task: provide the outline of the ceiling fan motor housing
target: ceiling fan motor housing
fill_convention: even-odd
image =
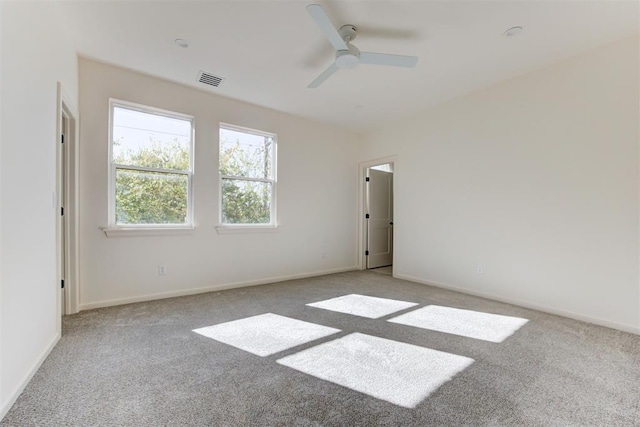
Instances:
[[[340,50],[336,52],[336,57],[335,64],[340,68],[352,68],[356,67],[359,63],[360,59],[360,52],[355,46],[348,44],[348,50]]]

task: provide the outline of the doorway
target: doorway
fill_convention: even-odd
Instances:
[[[55,285],[58,289],[57,308],[58,315],[57,330],[61,334],[62,316],[77,313],[79,303],[78,280],[78,223],[77,219],[78,203],[78,130],[77,111],[74,106],[64,94],[61,84],[58,82],[58,98],[56,143],[56,179],[55,194],[56,236],[56,278]]]
[[[69,117],[63,109],[61,120],[61,126],[60,139],[58,151],[58,205],[60,209],[59,230],[59,245],[58,249],[59,253],[59,265],[60,287],[61,297],[60,302],[61,316],[66,315],[66,296],[65,281],[67,274],[67,259],[68,249],[67,232],[68,226],[66,218],[64,214],[64,210],[67,203],[68,183],[67,179],[68,175],[68,167],[67,150],[65,144],[65,138],[69,142]]]
[[[392,275],[394,238],[394,187],[393,183],[394,171],[394,162],[385,162],[364,167],[364,267],[375,272]]]

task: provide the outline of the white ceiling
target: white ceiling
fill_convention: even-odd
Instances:
[[[385,120],[407,115],[639,31],[639,7],[637,1],[453,1],[319,1],[336,26],[352,24],[360,28],[355,44],[360,50],[419,56],[417,68],[409,69],[360,65],[357,69],[341,70],[316,90],[306,86],[334,60],[331,47],[304,7],[312,2],[275,0],[249,1],[183,1],[162,2],[140,1],[103,1],[61,2],[62,9],[71,19],[70,31],[81,55],[195,87],[214,93],[359,131],[369,128]],[[210,88],[195,81],[199,69],[228,78],[219,88]],[[505,30],[515,25],[525,27],[522,35],[510,38],[503,36]],[[174,42],[177,37],[189,41],[188,49],[178,47]]]

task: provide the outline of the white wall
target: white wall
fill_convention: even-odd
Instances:
[[[80,144],[80,181],[81,219],[80,223],[81,309],[170,295],[184,294],[193,290],[223,287],[238,283],[249,283],[354,268],[356,264],[357,208],[357,171],[355,135],[281,113],[85,59],[80,59],[80,114],[82,118]],[[195,116],[195,232],[189,236],[131,237],[107,238],[101,229],[107,225],[108,121],[108,97],[134,102]],[[218,128],[220,121],[276,133],[278,137],[277,205],[279,229],[276,233],[217,234],[218,184],[217,158]],[[167,275],[158,276],[158,264],[166,265]]]
[[[17,2],[2,2],[1,41],[2,68],[1,91],[2,152],[0,174],[0,202],[2,207],[0,219],[0,265],[0,312],[2,332],[0,346],[0,418],[4,415],[58,338],[60,320],[57,315],[58,283],[56,277],[55,209],[53,203],[55,187],[57,82],[61,81],[68,97],[73,103],[77,101],[77,59],[74,51],[60,32],[66,20],[59,13],[57,5],[51,3]]]
[[[363,161],[397,153],[395,176],[397,181],[395,230],[396,236],[394,274],[403,277],[522,304],[640,333],[640,295],[638,271],[639,217],[638,145],[639,131],[639,38],[631,37],[470,95],[440,107],[366,133],[359,160]],[[477,264],[482,265],[483,273],[477,273]]]

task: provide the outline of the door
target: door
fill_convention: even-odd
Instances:
[[[64,208],[67,198],[67,158],[65,144],[66,135],[68,134],[68,118],[63,113],[61,128],[62,132],[60,137],[59,152],[58,179],[58,188],[60,212],[59,239],[60,244],[59,251],[59,264],[61,283],[61,313],[64,317],[66,313],[66,298],[65,280],[67,273],[67,222],[64,213]]]
[[[366,188],[367,200],[367,268],[370,269],[392,265],[393,255],[393,173],[373,169],[368,170],[367,190]]]
[[[56,275],[52,285],[56,286],[56,292],[60,300],[57,305],[56,310],[61,316],[56,323],[56,329],[57,333],[62,333],[62,316],[69,314],[77,313],[79,303],[77,282],[78,274],[78,224],[77,220],[78,202],[78,163],[79,159],[78,144],[78,113],[66,99],[61,83],[57,83],[57,101],[58,101],[56,126],[57,134],[55,141],[56,148],[55,195],[56,209],[52,212],[55,216],[56,226]]]

